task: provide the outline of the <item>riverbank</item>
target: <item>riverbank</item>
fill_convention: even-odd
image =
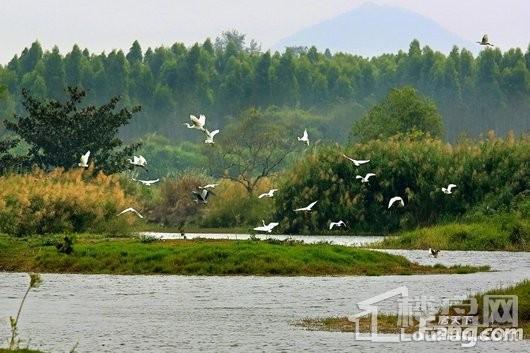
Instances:
[[[441,265],[424,266],[411,262],[404,257],[381,252],[329,244],[302,244],[298,242],[273,240],[269,241],[237,241],[197,239],[191,240],[169,240],[161,241],[148,238],[107,238],[91,235],[81,235],[74,240],[73,253],[69,255],[60,252],[54,247],[59,238],[41,237],[16,238],[0,235],[0,271],[57,273],[114,274],[132,275],[138,274],[214,275],[305,276],[346,275],[406,275],[415,274],[470,273],[489,270],[489,267],[460,266],[446,267]]]
[[[505,288],[492,290],[474,295],[478,303],[478,312],[479,322],[483,321],[483,303],[482,299],[484,295],[516,295],[518,298],[518,327],[523,329],[524,339],[530,339],[530,280],[526,280],[513,286]],[[309,330],[320,331],[347,332],[355,332],[356,326],[354,322],[345,317],[329,317],[325,318],[307,318],[293,324]],[[396,314],[378,314],[378,333],[397,334],[401,332],[400,320]],[[371,317],[368,315],[359,320],[359,331],[367,333],[370,332]],[[418,321],[413,320],[413,326],[404,328],[406,333],[412,333],[418,329]],[[452,306],[449,312],[453,315],[456,315],[453,309],[459,306]],[[435,316],[437,321],[441,312],[438,312]]]
[[[372,248],[397,249],[426,249],[431,248],[445,250],[501,251],[530,251],[530,227],[529,222],[522,222],[515,224],[504,225],[502,220],[493,220],[495,221],[468,223],[453,223],[422,228],[395,234],[386,238],[381,242],[368,245]]]

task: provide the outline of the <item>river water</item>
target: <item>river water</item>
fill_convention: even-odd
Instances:
[[[293,239],[291,240],[303,241],[304,243],[311,244],[322,242],[327,242],[338,245],[353,246],[365,245],[383,240],[385,236],[336,236],[314,235],[294,235],[256,234],[255,237],[261,240],[265,240],[269,238],[280,240]],[[205,238],[209,239],[230,240],[247,240],[251,238],[251,234],[233,234],[211,233],[185,233],[186,239]],[[183,239],[180,233],[147,232],[142,232],[140,235],[153,237],[164,240],[175,239]]]
[[[351,333],[308,331],[291,324],[301,319],[336,315],[345,316],[358,312],[356,303],[383,292],[405,285],[411,297],[425,295],[441,302],[442,298],[467,295],[530,278],[530,253],[444,251],[438,259],[429,258],[425,251],[389,250],[421,263],[490,265],[494,272],[459,275],[429,275],[362,277],[247,277],[153,276],[136,276],[43,274],[43,285],[30,293],[20,320],[19,334],[23,340],[31,339],[30,347],[52,352],[67,352],[78,342],[77,352],[337,352],[459,352],[463,350],[471,352],[530,352],[529,341],[488,343],[478,342],[475,348],[462,348],[458,342],[435,342],[379,343],[356,341]],[[27,284],[27,275],[19,273],[0,273],[0,338],[4,343],[9,334],[8,316],[14,314]]]

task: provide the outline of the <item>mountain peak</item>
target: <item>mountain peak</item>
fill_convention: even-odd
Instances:
[[[418,39],[422,45],[428,45],[432,48],[446,53],[450,51],[454,45],[462,47],[473,47],[471,43],[448,31],[431,19],[406,9],[387,5],[381,5],[371,2],[367,2],[352,10],[302,30],[282,40],[273,47],[280,50],[292,46],[310,46],[314,45],[321,50],[328,48],[334,51],[348,52],[359,55],[371,56],[403,50],[407,50],[410,43],[413,39]]]

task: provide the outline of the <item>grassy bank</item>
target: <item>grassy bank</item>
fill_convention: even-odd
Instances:
[[[524,336],[525,340],[530,338],[530,281],[526,280],[511,287],[500,289],[496,289],[483,293],[474,295],[478,301],[478,310],[479,322],[482,322],[483,308],[482,299],[483,295],[518,295],[518,327],[523,329]],[[311,330],[343,332],[355,332],[355,323],[351,321],[346,317],[330,317],[326,318],[308,318],[294,324],[296,325]],[[398,316],[390,314],[378,314],[378,331],[382,333],[399,333],[401,328],[398,324]],[[360,332],[369,332],[371,319],[367,316],[359,320]],[[415,331],[418,327],[418,322],[414,320],[414,326],[406,328],[406,332],[411,333]],[[454,311],[450,311],[454,316]]]
[[[149,232],[172,233],[180,233],[182,232],[187,233],[210,234],[250,234],[254,232],[251,227],[230,227],[210,228],[194,226],[187,226],[182,228],[175,226],[165,226],[157,224],[149,223],[145,223],[136,227],[138,232]]]
[[[479,222],[464,224],[458,223],[454,223],[423,228],[415,230],[398,233],[396,237],[390,237],[377,244],[371,244],[369,247],[393,249],[424,249],[433,248],[445,250],[465,250],[488,251],[496,250],[515,251],[530,251],[530,227],[529,222],[522,222],[518,224],[506,226],[502,221],[493,221],[489,222]]]
[[[345,275],[423,274],[454,273],[468,273],[488,270],[487,267],[456,266],[450,268],[438,265],[432,267],[415,264],[402,257],[375,251],[327,244],[301,244],[292,242],[193,240],[149,241],[133,238],[110,239],[96,236],[81,236],[76,239],[73,253],[69,255],[59,253],[55,247],[55,239],[37,237],[19,238],[0,236],[0,271],[106,274],[170,274],[193,275],[284,275],[288,276]]]
[[[29,349],[18,349],[12,350],[1,348],[0,349],[0,353],[43,353],[40,351]]]

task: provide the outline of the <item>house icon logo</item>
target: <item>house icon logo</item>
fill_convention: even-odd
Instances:
[[[355,324],[355,340],[365,340],[375,342],[400,342],[400,335],[390,335],[388,334],[382,335],[378,333],[378,318],[379,308],[377,304],[392,298],[397,297],[400,304],[399,307],[399,316],[402,316],[403,312],[402,311],[408,301],[408,288],[403,286],[402,286],[362,301],[357,304],[360,312],[347,318]],[[359,320],[366,317],[371,316],[370,329],[370,333],[362,333],[360,330]]]

